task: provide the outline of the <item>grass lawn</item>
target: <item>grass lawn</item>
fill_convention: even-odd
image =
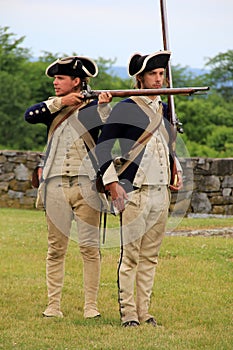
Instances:
[[[224,350],[232,350],[233,338],[233,302],[232,298],[233,282],[233,238],[220,236],[202,237],[166,236],[163,242],[152,295],[151,310],[160,325],[155,329],[146,324],[136,329],[125,329],[120,326],[117,299],[116,273],[119,251],[116,234],[114,244],[109,244],[109,239],[116,231],[114,227],[118,220],[111,215],[108,219],[107,243],[102,248],[102,270],[99,297],[99,308],[103,317],[97,320],[83,320],[83,311],[82,264],[76,241],[71,239],[66,260],[66,272],[62,303],[63,319],[43,318],[42,313],[46,306],[47,301],[45,277],[45,263],[47,248],[47,232],[44,212],[29,210],[0,209],[0,245],[1,253],[0,284],[0,349],[41,350],[124,350],[189,350],[193,349]],[[233,218],[190,219],[184,218],[177,226],[178,230],[188,229],[233,227]]]

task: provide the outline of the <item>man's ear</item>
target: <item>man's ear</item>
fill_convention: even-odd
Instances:
[[[81,79],[79,77],[75,77],[74,82],[74,86],[76,87],[80,86],[81,82]]]
[[[143,80],[141,75],[137,75],[136,78],[136,82],[137,88],[141,88],[142,84],[142,80]]]

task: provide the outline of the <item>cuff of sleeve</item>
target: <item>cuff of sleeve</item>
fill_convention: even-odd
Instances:
[[[112,108],[111,107],[108,103],[104,103],[102,104],[98,104],[97,110],[103,123],[105,123],[110,113]]]
[[[62,107],[62,98],[60,97],[56,97],[52,98],[47,101],[45,101],[45,103],[51,114],[52,114],[62,109],[63,105]]]
[[[119,180],[113,163],[112,162],[105,172],[103,176],[103,184],[106,185],[113,182],[118,182]]]

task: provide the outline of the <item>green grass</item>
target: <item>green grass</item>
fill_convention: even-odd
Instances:
[[[231,350],[233,341],[233,306],[232,297],[233,275],[233,239],[224,237],[191,237],[167,236],[163,243],[152,296],[151,310],[160,325],[157,329],[142,324],[138,329],[125,329],[120,326],[117,299],[116,272],[119,253],[119,247],[108,248],[108,244],[102,248],[102,271],[99,298],[99,306],[102,316],[99,320],[83,320],[82,265],[77,243],[71,240],[66,261],[66,272],[62,303],[63,319],[46,319],[41,316],[47,302],[45,278],[45,262],[47,247],[47,230],[43,212],[26,210],[0,209],[0,239],[1,257],[0,280],[0,349],[40,350],[90,350],[95,349],[118,350],[122,349],[133,350],[157,349],[162,350],[188,350],[192,349]],[[183,219],[176,229],[233,227],[232,218],[212,219]],[[108,222],[110,228],[117,224],[117,218],[109,217]]]

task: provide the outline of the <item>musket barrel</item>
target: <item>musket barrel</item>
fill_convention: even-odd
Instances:
[[[170,51],[169,37],[168,34],[168,20],[166,4],[166,0],[160,0],[161,19],[164,50],[166,50]],[[174,98],[171,94],[168,98],[169,117],[173,125],[176,125],[176,119],[177,119],[175,111],[175,107]],[[169,88],[173,88],[172,73],[171,64],[170,59],[166,68],[166,76]]]
[[[185,87],[181,88],[172,88],[150,89],[140,89],[118,90],[99,90],[83,91],[84,98],[87,99],[97,99],[101,92],[107,92],[111,93],[112,97],[119,97],[140,96],[146,96],[167,95],[186,95],[201,94],[206,93],[209,89],[209,87]]]

